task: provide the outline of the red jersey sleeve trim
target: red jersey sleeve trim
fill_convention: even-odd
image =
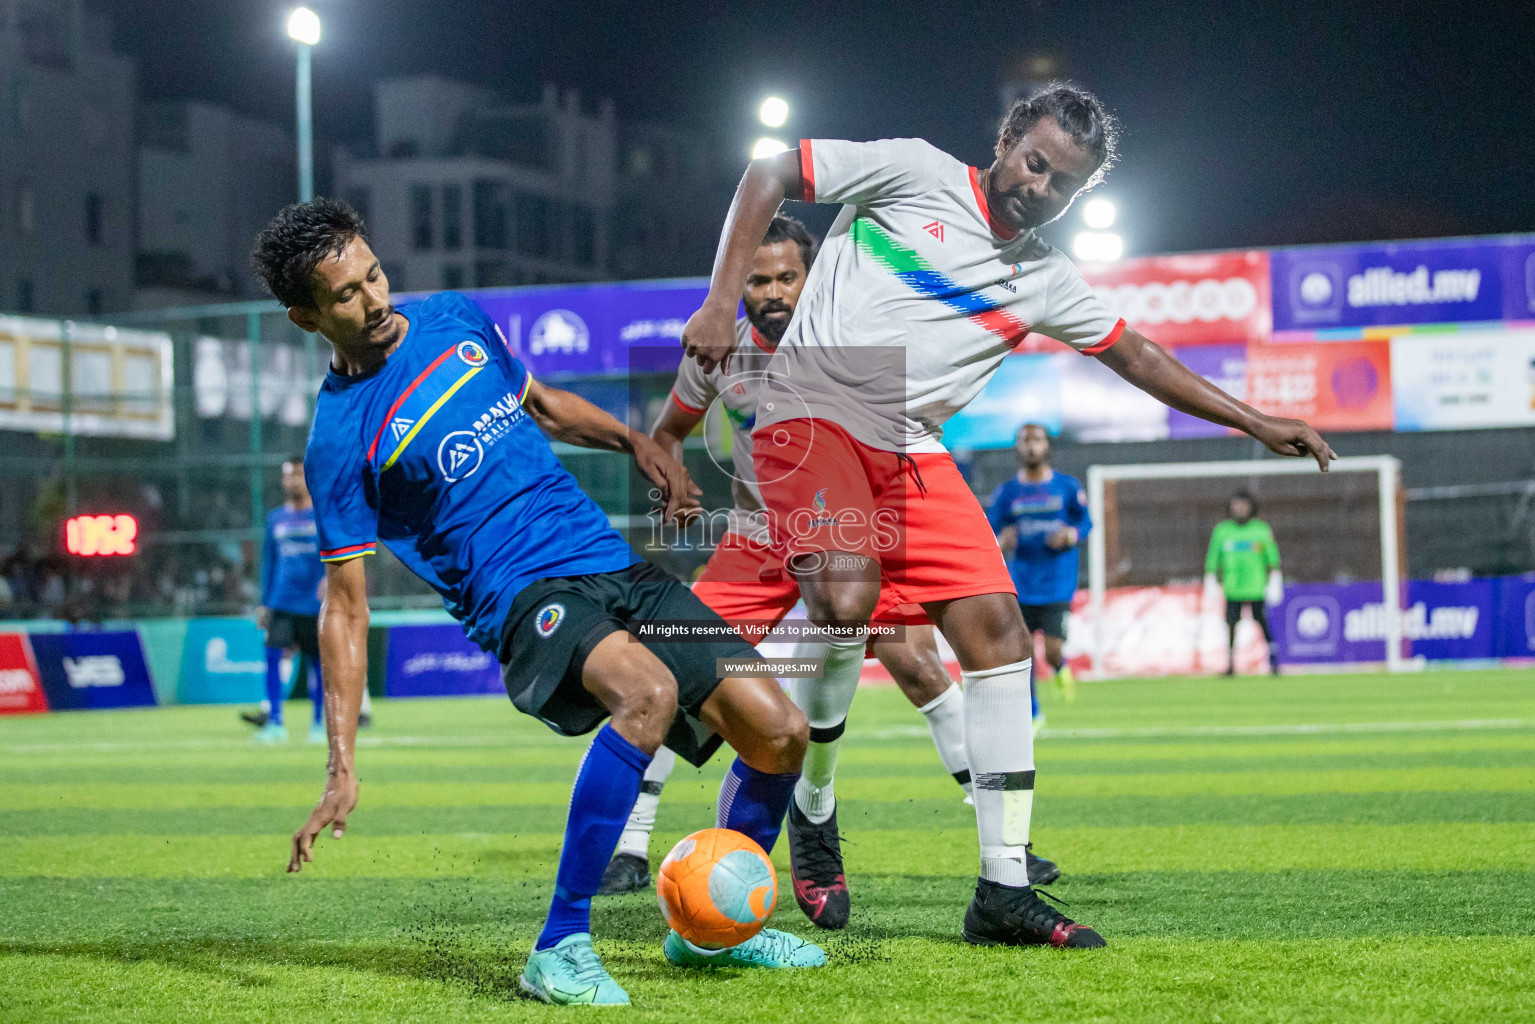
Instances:
[[[801,181],[802,189],[800,199],[806,202],[815,202],[815,186],[812,141],[808,139],[802,139],[799,146]]]
[[[983,190],[979,184],[977,167],[969,167],[969,178],[975,200],[984,219],[994,234],[1005,241],[1009,241],[1016,237],[1017,232],[1003,223],[993,218]]]
[[[1121,318],[1103,340],[1079,351],[1085,356],[1092,356],[1101,354],[1119,341],[1127,325],[1125,320]]]
[[[704,414],[706,410],[692,406],[682,401],[673,389],[670,394],[672,400],[677,407],[683,411],[691,415],[700,416]]]

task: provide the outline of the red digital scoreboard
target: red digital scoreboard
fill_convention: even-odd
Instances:
[[[65,521],[65,549],[69,554],[87,557],[131,555],[135,553],[138,524],[133,516],[125,514],[76,515]]]

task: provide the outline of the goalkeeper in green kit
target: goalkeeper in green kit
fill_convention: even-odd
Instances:
[[[1266,612],[1265,602],[1278,604],[1282,593],[1279,552],[1269,525],[1256,517],[1256,502],[1250,494],[1243,492],[1232,496],[1229,505],[1230,517],[1217,525],[1211,537],[1205,565],[1206,575],[1219,581],[1225,595],[1230,657],[1225,675],[1235,675],[1236,632],[1244,607],[1250,609],[1252,617],[1262,631],[1266,641],[1271,672],[1278,675],[1277,651]]]

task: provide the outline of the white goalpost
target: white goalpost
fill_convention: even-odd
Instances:
[[[1090,593],[1094,622],[1092,645],[1095,666],[1103,666],[1105,655],[1104,607],[1107,584],[1106,486],[1109,482],[1297,475],[1319,473],[1316,463],[1309,458],[1089,466],[1087,473],[1089,509],[1095,527],[1088,536]],[[1384,608],[1386,665],[1389,672],[1403,672],[1412,666],[1401,654],[1401,578],[1397,498],[1400,462],[1389,456],[1341,457],[1331,464],[1329,474],[1374,474],[1377,480],[1382,598]]]

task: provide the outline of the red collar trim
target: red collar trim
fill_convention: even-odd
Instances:
[[[978,206],[985,220],[994,234],[1005,241],[1010,241],[1017,237],[1017,232],[1005,224],[993,218],[983,190],[979,183],[978,176],[978,169],[974,167],[969,167],[969,179]]]
[[[754,326],[750,328],[750,335],[753,342],[763,351],[771,355],[775,353],[775,348],[767,344]]]

